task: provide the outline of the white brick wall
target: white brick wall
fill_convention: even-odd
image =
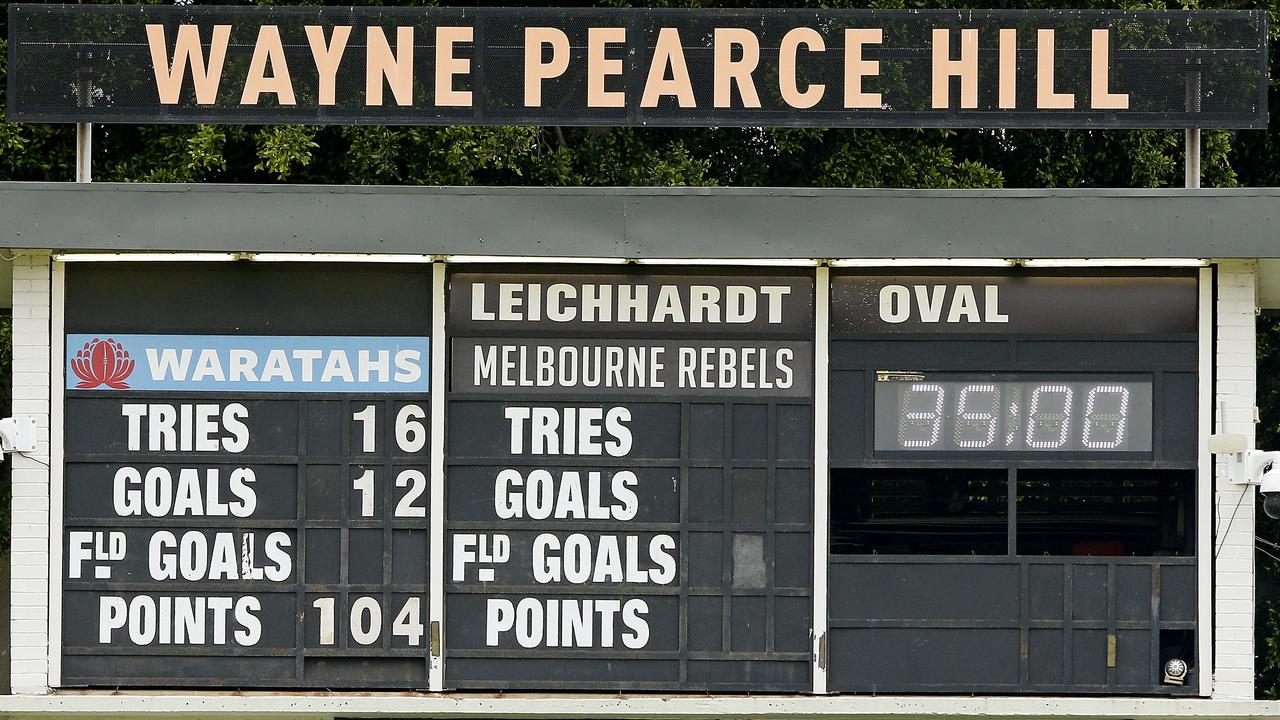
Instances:
[[[50,448],[49,444],[51,267],[49,254],[41,251],[25,251],[13,262],[13,414],[37,416],[38,450],[29,457],[10,455],[13,469],[11,631],[12,652],[11,681],[14,694],[47,694],[49,683],[49,644],[48,625]]]
[[[1215,462],[1214,529],[1214,672],[1213,697],[1221,699],[1254,699],[1254,525],[1255,489],[1228,484],[1224,462]],[[1254,438],[1253,410],[1256,403],[1256,288],[1256,262],[1249,260],[1228,260],[1219,262],[1215,294],[1217,317],[1215,359],[1214,432],[1243,433]]]

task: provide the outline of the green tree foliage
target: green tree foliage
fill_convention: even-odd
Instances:
[[[614,186],[618,185],[892,187],[937,188],[1064,187],[1166,187],[1182,185],[1182,133],[1178,131],[1034,131],[809,129],[665,129],[659,128],[123,126],[98,126],[94,140],[94,175],[96,180],[128,182],[256,182],[361,184]],[[1280,0],[955,1],[935,0],[772,0],[768,3],[706,0],[600,1],[563,0],[555,5],[718,7],[901,7],[1197,9],[1261,9],[1270,13],[1272,68],[1280,51]],[[74,172],[73,129],[67,126],[23,125],[3,121],[8,6],[0,15],[0,180],[70,180]],[[1274,124],[1268,131],[1206,131],[1201,159],[1205,187],[1280,186],[1280,136]],[[1259,688],[1264,697],[1280,699],[1280,562],[1260,553]],[[1263,447],[1280,446],[1280,359],[1280,322],[1264,320],[1259,339]],[[308,0],[246,2],[196,0],[201,4],[351,4]],[[385,5],[478,4],[474,2],[366,2],[362,4]],[[1280,522],[1261,525],[1263,537],[1280,541]],[[1280,117],[1280,93],[1271,92],[1272,117]]]

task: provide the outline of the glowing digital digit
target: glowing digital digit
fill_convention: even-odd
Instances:
[[[1093,388],[1087,393],[1082,430],[1082,443],[1085,449],[1102,450],[1116,449],[1124,443],[1128,417],[1130,390],[1122,385],[1100,385]],[[1109,403],[1110,407],[1103,409],[1104,403]],[[1112,396],[1109,402],[1105,396]],[[1101,439],[1104,435],[1109,439]]]
[[[945,394],[943,385],[935,383],[913,383],[902,396],[899,429],[899,441],[902,448],[927,448],[934,447],[940,438]],[[919,409],[913,398],[928,395],[932,394],[932,399],[924,399],[919,405],[924,409]]]
[[[1020,420],[1020,413],[1019,415],[1022,394],[1019,385],[1015,384],[1008,384],[1009,390],[1009,399],[1007,405],[1005,444],[1006,448],[1012,448],[1018,436],[1018,428]]]
[[[892,382],[877,381],[875,389],[874,442],[877,451],[1042,453],[1047,452],[1145,452],[1151,450],[1152,384],[1150,380],[1102,376],[1075,378],[1057,374],[1048,377],[1009,372],[975,376],[956,372]]]
[[[1000,406],[1000,389],[994,384],[964,384],[959,394],[956,407],[955,440],[956,446],[962,448],[989,448],[994,442],[997,430],[997,418]],[[969,400],[971,394],[987,394],[989,402],[983,403],[979,400],[982,410],[971,410]]]
[[[1026,442],[1028,448],[1037,449],[1060,449],[1067,443],[1070,430],[1071,409],[1073,392],[1069,386],[1064,384],[1047,384],[1036,387],[1031,393],[1027,419]],[[1049,407],[1053,395],[1061,398],[1060,405],[1056,408]],[[1045,400],[1042,404],[1042,396]]]

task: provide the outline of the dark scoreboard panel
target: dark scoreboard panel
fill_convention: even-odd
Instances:
[[[69,686],[426,687],[428,662],[428,401],[431,276],[429,267],[364,265],[190,264],[70,265],[67,269],[63,617],[63,684]]]
[[[1197,686],[1197,387],[1197,276],[1188,272],[830,270],[829,346],[817,348],[815,270],[463,265],[440,273],[428,265],[231,262],[66,265],[62,564],[62,685],[70,687],[184,687],[809,693],[815,667],[824,667],[829,692],[1194,694]],[[829,507],[815,509],[815,359],[828,353]],[[826,585],[814,585],[814,518],[829,522]],[[813,654],[814,592],[827,593],[827,633]],[[1160,671],[1172,659],[1191,668],[1183,686],[1165,682]],[[431,357],[432,318],[444,321],[446,352]],[[432,446],[432,406],[445,431]]]
[[[811,691],[813,379],[814,282],[811,272],[775,273],[595,272],[558,268],[515,273],[505,269],[458,270],[449,276],[449,369],[445,682],[452,688],[700,690],[802,692]]]
[[[911,692],[1196,694],[1196,488],[1198,404],[1197,279],[1191,272],[928,271],[832,271],[830,354],[831,466],[828,689],[839,692]],[[1191,668],[1184,685],[1164,681],[1163,664],[1178,658]]]

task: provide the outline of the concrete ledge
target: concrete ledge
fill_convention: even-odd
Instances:
[[[1280,189],[1178,190],[978,190],[956,191],[768,188],[502,188],[66,183],[0,183],[0,248],[52,247],[59,250],[246,251],[689,258],[1206,257],[1231,258],[1280,258]]]
[[[685,718],[749,718],[761,720],[776,718],[856,718],[860,720],[931,718],[954,720],[1017,718],[1029,720],[1206,718],[1226,720],[1277,717],[1280,713],[1280,702],[1199,699],[1018,697],[913,697],[889,696],[757,697],[522,695],[291,694],[267,693],[199,694],[140,693],[136,694],[62,693],[44,696],[12,696],[0,698],[0,716],[12,718],[70,716],[119,717],[160,715],[185,718],[248,716],[297,719],[344,717],[516,718],[560,719],[623,718],[634,720]]]

